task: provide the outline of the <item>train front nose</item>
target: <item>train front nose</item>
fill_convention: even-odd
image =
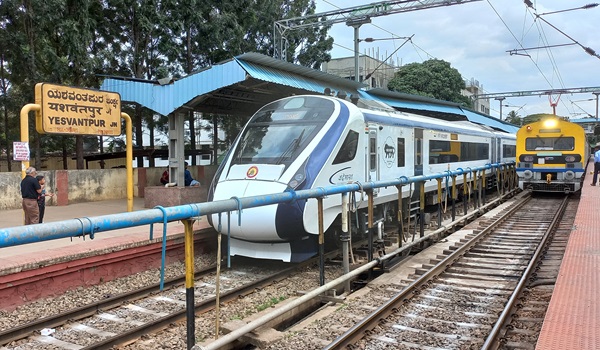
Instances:
[[[231,237],[246,241],[269,242],[279,241],[283,240],[278,235],[276,229],[276,217],[278,205],[275,204],[253,208],[242,209],[241,218],[241,226],[240,224],[238,211],[231,211],[229,220],[230,224],[229,230]],[[283,192],[287,186],[283,184],[271,182],[268,183],[260,180],[230,180],[216,186],[214,200],[225,200],[234,197],[246,197]],[[227,234],[228,230],[228,224],[227,213],[223,213],[220,220],[221,224],[221,232]],[[218,229],[219,221],[218,214],[213,214],[212,219],[213,225]]]

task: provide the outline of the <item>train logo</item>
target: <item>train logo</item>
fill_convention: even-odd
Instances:
[[[391,168],[394,163],[395,158],[396,154],[396,148],[395,148],[392,140],[391,137],[388,137],[385,142],[384,147],[384,155],[383,159],[385,163],[388,168]]]
[[[335,184],[352,182],[354,179],[354,174],[352,173],[346,173],[347,170],[351,170],[351,168],[350,167],[346,167],[334,173],[329,179],[329,183],[335,185]]]
[[[257,166],[251,166],[248,170],[246,174],[246,177],[251,179],[257,176],[258,172],[258,170]]]

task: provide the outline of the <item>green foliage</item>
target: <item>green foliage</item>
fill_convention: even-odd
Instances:
[[[522,125],[524,125],[536,122],[544,118],[551,116],[554,116],[551,114],[539,113],[537,114],[533,114],[525,116],[522,121]]]
[[[315,13],[315,0],[176,0],[0,0],[0,114],[8,119],[8,123],[0,123],[0,151],[7,148],[7,140],[17,140],[19,111],[23,104],[34,102],[34,84],[43,82],[97,89],[105,75],[114,75],[152,80],[167,77],[181,77],[245,52],[255,51],[272,56],[274,44],[272,34],[274,21]],[[327,51],[331,49],[333,40],[327,37],[327,26],[318,29],[295,33],[289,39],[291,60],[315,68],[330,58]],[[56,151],[71,153],[76,146],[79,157],[84,147],[84,142],[65,142],[70,136],[39,136],[31,126],[30,137],[38,155]],[[157,116],[143,108],[135,107],[128,110],[133,122],[136,145],[142,146],[142,126],[156,127],[158,132],[166,132],[168,125],[164,116]],[[244,123],[245,119],[221,116],[218,121],[225,129],[227,136],[226,145],[231,143]]]
[[[521,126],[523,121],[519,114],[515,111],[513,110],[508,113],[505,119],[505,121],[506,121],[517,126]]]
[[[395,91],[429,97],[447,101],[456,102],[468,107],[473,106],[468,97],[461,95],[461,90],[465,88],[465,84],[460,73],[447,62],[442,60],[435,59],[431,59],[421,63],[412,63],[401,66],[388,85],[388,89]]]
[[[266,302],[257,306],[257,311],[262,311],[275,305],[282,301],[283,301],[287,298],[284,296],[280,296],[279,298],[275,297],[274,297],[270,299]]]

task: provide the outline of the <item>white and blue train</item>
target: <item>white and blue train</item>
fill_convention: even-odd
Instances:
[[[209,190],[209,201],[276,193],[280,193],[288,189],[301,190],[357,182],[361,183],[437,173],[462,168],[483,166],[490,163],[515,161],[515,135],[497,131],[488,127],[466,121],[450,121],[396,111],[389,107],[376,110],[360,108],[348,101],[328,96],[291,96],[271,103],[258,110],[245,126],[217,171]],[[230,253],[234,255],[295,262],[304,260],[318,253],[318,215],[316,198],[243,210],[241,227],[237,225],[237,212],[231,212]],[[326,241],[340,232],[341,196],[329,196],[323,200]],[[395,217],[397,210],[397,188],[391,187],[374,190],[374,204],[378,218]],[[437,204],[437,180],[426,181],[425,191],[428,204]],[[356,195],[358,211],[367,211],[367,197]],[[403,197],[408,199],[410,188],[404,185]],[[216,228],[218,219],[216,214],[209,219]],[[222,225],[223,234],[228,232],[226,225]],[[462,175],[456,180],[462,184]]]

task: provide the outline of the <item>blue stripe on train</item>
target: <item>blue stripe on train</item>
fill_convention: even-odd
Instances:
[[[323,168],[328,157],[332,154],[333,150],[340,139],[341,135],[349,120],[349,108],[341,102],[340,107],[340,111],[335,121],[314,150],[310,155],[306,163],[305,170],[306,179],[303,184],[296,190],[311,189],[318,174]],[[279,237],[285,240],[290,240],[297,239],[306,235],[302,222],[305,200],[292,203],[283,203],[278,205],[275,222],[276,227],[276,231]]]

